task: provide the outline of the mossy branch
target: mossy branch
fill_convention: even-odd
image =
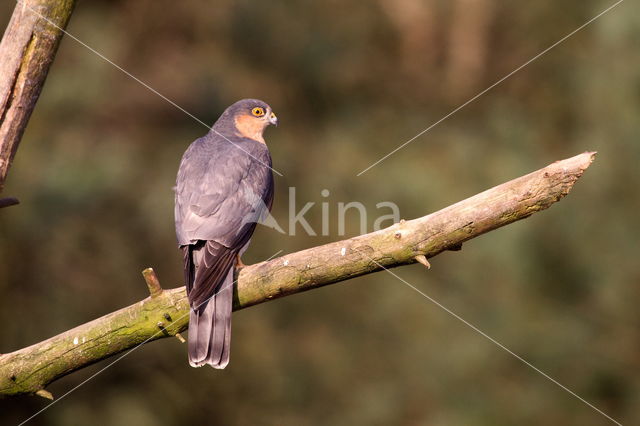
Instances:
[[[45,21],[43,17],[61,28],[65,28],[73,11],[75,0],[20,0],[15,6],[13,14],[0,43],[0,191],[2,190],[9,168],[32,112],[39,97],[51,64],[55,56],[63,31]]]
[[[234,297],[234,311],[281,297],[378,271],[383,266],[387,268],[418,262],[428,265],[427,259],[447,250],[459,249],[463,242],[497,228],[527,217],[546,208],[566,195],[595,157],[595,153],[588,152],[553,164],[542,169],[495,187],[429,215],[413,220],[401,222],[383,230],[286,255],[276,259],[246,267],[240,271]],[[150,341],[174,335],[187,328],[189,309],[184,287],[162,291],[152,271],[146,270],[145,275],[152,296],[139,302],[26,348],[0,356],[0,396],[41,393],[45,386],[58,378],[96,362]]]

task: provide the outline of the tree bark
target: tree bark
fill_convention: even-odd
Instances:
[[[73,11],[75,0],[21,0],[17,4],[0,44],[0,192],[2,191],[9,169],[29,119],[37,101],[54,58],[63,32],[42,18],[46,18],[61,28],[65,28]]]
[[[234,311],[271,300],[377,271],[383,267],[388,268],[417,262],[428,264],[422,256],[432,257],[446,250],[458,250],[463,242],[497,228],[527,217],[546,208],[566,195],[595,157],[595,153],[589,152],[552,164],[544,168],[495,187],[429,215],[414,220],[404,221],[379,231],[285,255],[276,259],[246,267],[239,273],[237,286],[234,290]],[[0,397],[42,392],[45,386],[58,378],[96,362],[150,341],[174,335],[188,328],[189,308],[184,287],[162,291],[152,272],[145,270],[144,275],[151,293],[149,298],[26,348],[0,356]]]

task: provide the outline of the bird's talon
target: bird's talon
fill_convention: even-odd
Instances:
[[[236,260],[235,269],[238,271],[249,265],[244,264],[241,259],[240,255],[237,255]]]

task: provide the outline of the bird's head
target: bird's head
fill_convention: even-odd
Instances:
[[[277,125],[278,121],[276,116],[269,105],[261,100],[253,99],[243,99],[228,107],[223,116],[227,122],[232,125],[234,133],[238,136],[248,138],[264,143],[263,133],[266,127],[270,124]]]

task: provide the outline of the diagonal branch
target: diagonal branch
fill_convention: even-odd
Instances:
[[[76,0],[21,0],[16,4],[13,14],[0,43],[0,192],[2,189],[10,166],[32,112],[38,99],[62,36],[62,31],[48,24],[38,17],[34,11],[63,28],[68,24]]]
[[[387,268],[418,262],[428,265],[426,259],[447,250],[459,249],[463,242],[497,228],[527,217],[546,208],[566,195],[595,157],[595,153],[589,152],[552,164],[544,168],[495,187],[429,215],[413,220],[401,222],[383,230],[286,255],[276,259],[246,267],[240,271],[234,299],[234,311],[281,297],[378,271],[383,266]],[[44,387],[58,378],[96,362],[150,341],[174,335],[186,329],[188,324],[188,305],[184,287],[162,291],[152,272],[146,270],[145,277],[153,295],[149,298],[26,348],[0,356],[0,396],[10,396],[29,393],[43,394]]]

